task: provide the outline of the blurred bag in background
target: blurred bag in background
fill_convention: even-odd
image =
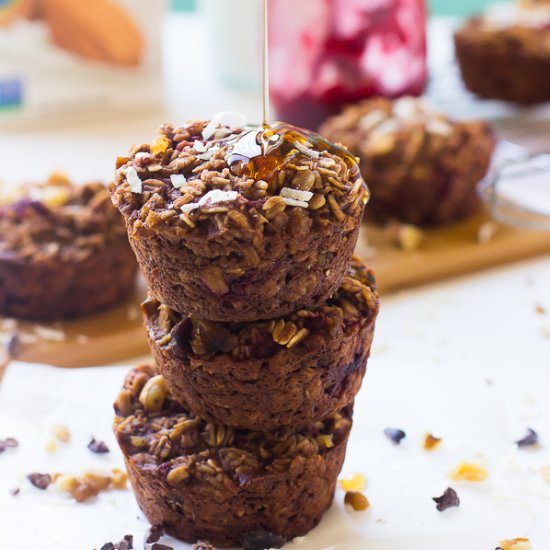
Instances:
[[[91,1],[71,0],[0,0],[0,126],[12,123],[60,121],[63,117],[108,115],[112,112],[162,104],[161,34],[161,23],[165,5],[164,0],[95,0]]]

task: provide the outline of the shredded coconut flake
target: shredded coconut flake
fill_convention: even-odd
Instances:
[[[453,130],[452,126],[440,119],[435,118],[427,122],[426,127],[427,131],[433,134],[441,135],[443,136],[447,136],[452,134]]]
[[[386,113],[382,109],[378,109],[368,113],[362,117],[359,123],[360,129],[364,131],[369,131],[383,122],[387,117]]]
[[[136,159],[148,158],[150,155],[150,153],[146,152],[139,152],[135,154],[134,157]]]
[[[227,128],[230,132],[243,127],[247,124],[247,117],[241,112],[223,111],[216,114],[203,130],[202,135],[205,140],[209,140],[217,133],[217,129],[221,126]]]
[[[292,199],[294,198],[283,197],[283,199],[288,206],[293,206],[305,208],[308,208],[308,202]]]
[[[313,194],[312,192],[299,190],[291,188],[285,187],[281,189],[280,194],[283,198],[287,198],[294,199],[298,201],[308,202],[312,198]]]
[[[239,193],[235,191],[225,191],[218,189],[214,189],[205,194],[197,203],[189,203],[181,206],[180,210],[184,213],[188,213],[194,211],[194,210],[206,205],[210,205],[227,202],[231,202],[237,200],[239,196]]]
[[[206,152],[208,148],[206,144],[201,141],[197,140],[194,141],[193,149],[198,152],[201,153]]]
[[[179,189],[184,185],[187,181],[186,177],[182,174],[175,174],[170,176],[171,182],[174,188]]]
[[[131,191],[134,193],[142,193],[143,186],[142,181],[139,177],[135,168],[131,166],[126,169],[126,177],[130,186]]]
[[[198,208],[199,208],[199,204],[197,203],[189,203],[181,206],[180,209],[182,213],[189,213]]]
[[[321,156],[319,152],[309,148],[304,145],[298,141],[296,141],[295,143],[294,141],[294,146],[303,154],[312,158],[317,159]]]

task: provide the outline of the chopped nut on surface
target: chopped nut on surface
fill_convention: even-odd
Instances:
[[[32,473],[27,476],[32,485],[33,485],[37,488],[45,491],[52,482],[52,477],[48,474],[36,473]]]
[[[347,491],[344,499],[344,503],[349,505],[356,511],[363,511],[369,508],[370,504],[367,498],[361,492],[355,491]]]
[[[101,492],[113,489],[125,489],[127,476],[118,470],[113,470],[111,474],[101,474],[89,472],[80,477],[69,475],[64,475],[60,476],[55,480],[57,488],[61,491],[68,493],[78,502],[84,502],[96,496]]]
[[[442,496],[438,497],[433,497],[432,500],[436,503],[436,507],[438,511],[442,512],[452,507],[457,507],[461,504],[458,496],[455,490],[449,487],[445,491]]]
[[[498,231],[498,227],[496,223],[492,221],[490,221],[483,224],[479,227],[478,232],[477,239],[480,244],[485,244],[491,241],[494,237]]]
[[[536,314],[537,313],[541,315],[542,315],[546,314],[546,310],[545,307],[539,304],[538,303],[535,307]]]
[[[387,231],[393,243],[405,252],[411,252],[420,248],[424,239],[424,232],[419,228],[410,224],[403,224],[395,222],[396,223],[390,223],[387,227]]]
[[[402,440],[406,437],[406,433],[402,430],[400,429],[390,428],[386,428],[384,431],[385,436],[392,441],[395,445],[399,445]]]
[[[532,429],[528,427],[527,433],[524,437],[516,442],[517,448],[523,448],[530,447],[538,445],[538,434]]]
[[[541,467],[540,473],[542,477],[545,482],[550,483],[550,465],[549,465]]]
[[[16,439],[12,437],[9,437],[3,440],[0,440],[0,454],[4,452],[6,449],[11,448],[16,448],[20,445]]]
[[[198,541],[198,542],[193,545],[192,550],[215,550],[214,546],[207,542]]]
[[[340,479],[339,482],[341,488],[346,491],[360,491],[364,488],[366,484],[366,480],[365,476],[359,473],[356,473],[351,476]]]
[[[463,462],[452,471],[449,476],[451,479],[458,480],[465,480],[475,482],[483,481],[489,477],[489,475],[485,467],[479,464],[472,462]]]
[[[44,446],[44,450],[49,453],[54,453],[57,451],[58,445],[57,439],[53,437],[49,437],[46,442]]]
[[[88,447],[92,452],[96,453],[101,454],[109,453],[110,452],[108,447],[103,441],[99,441],[94,438],[93,437],[88,445]]]
[[[56,438],[58,440],[62,442],[69,442],[71,437],[71,435],[69,429],[64,425],[55,425],[52,429],[52,433]]]
[[[145,535],[144,544],[153,543],[158,542],[164,533],[164,529],[162,525],[158,524],[151,526]]]
[[[504,540],[499,543],[502,550],[532,550],[532,546],[530,541],[526,538],[515,538],[517,539]]]
[[[20,492],[20,488],[18,487],[14,488],[13,488],[9,491],[12,496],[17,496]]]
[[[125,535],[121,541],[117,543],[108,542],[102,546],[100,550],[134,550],[133,541],[133,535]]]
[[[423,445],[424,450],[429,451],[433,450],[440,446],[442,442],[442,439],[440,438],[435,437],[431,434],[427,434],[425,437]]]

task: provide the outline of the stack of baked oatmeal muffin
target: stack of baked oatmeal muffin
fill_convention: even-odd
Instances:
[[[165,125],[154,143],[133,148],[129,157],[120,158],[112,192],[113,201],[126,218],[129,238],[149,287],[149,299],[142,305],[146,330],[157,366],[133,369],[115,403],[115,430],[138,502],[151,523],[186,541],[207,540],[217,546],[241,545],[247,548],[275,548],[315,527],[331,503],[351,427],[353,402],[364,375],[379,305],[373,274],[359,260],[352,257],[368,192],[353,156],[319,137],[285,125],[259,128],[244,126],[240,117],[226,113],[209,122],[190,123],[180,128]]]

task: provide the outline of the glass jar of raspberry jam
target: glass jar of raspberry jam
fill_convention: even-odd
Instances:
[[[279,120],[315,130],[329,116],[339,111],[344,104],[375,95],[381,95],[392,98],[404,95],[420,95],[425,87],[427,76],[426,51],[426,10],[424,0],[269,0],[271,98]]]

